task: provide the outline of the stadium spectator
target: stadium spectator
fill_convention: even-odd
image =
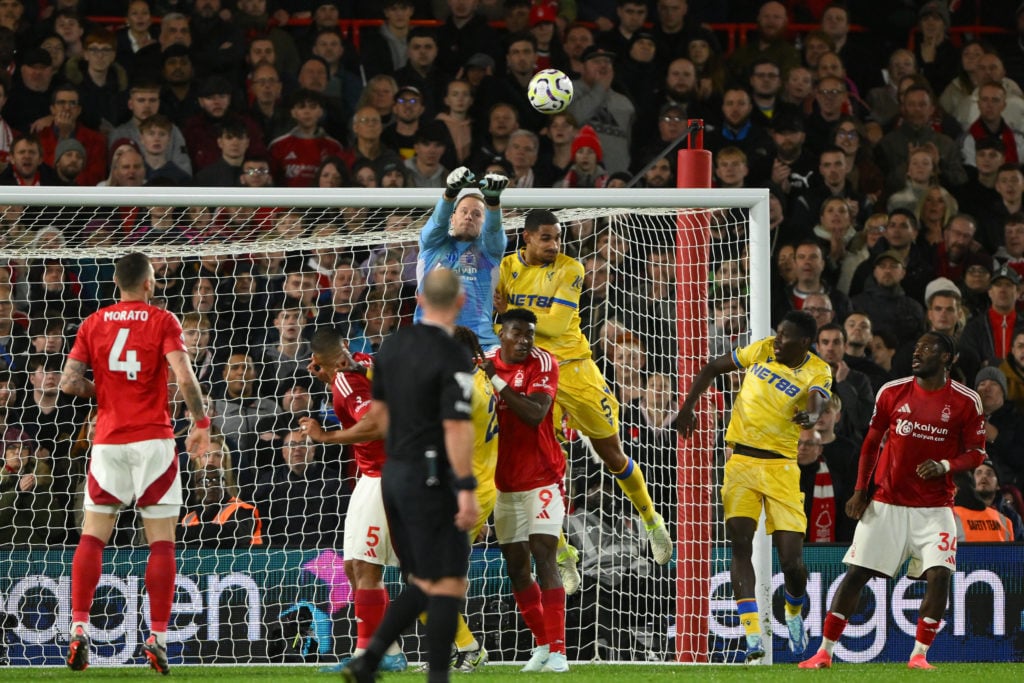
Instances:
[[[116,145],[111,151],[109,176],[96,185],[102,187],[141,187],[145,182],[145,163],[142,154],[134,142],[125,141]],[[119,210],[122,216],[135,213],[126,207]]]
[[[425,111],[424,97],[418,87],[403,84],[398,90],[395,97],[395,103],[393,111],[393,125],[388,126],[381,136],[381,140],[383,144],[399,153],[405,159],[412,158],[416,135],[421,125],[421,120]]]
[[[1017,409],[1015,404],[1008,400],[1008,386],[1006,376],[996,367],[985,367],[978,371],[974,379],[975,388],[981,398],[982,407],[986,418],[985,430],[986,450],[991,466],[996,472],[1001,480],[1013,484],[1020,480],[1021,473],[1024,472],[1024,416]]]
[[[798,444],[798,462],[800,469],[800,488],[804,495],[803,507],[807,520],[806,543],[833,542],[848,543],[852,540],[855,523],[845,512],[845,503],[853,493],[856,482],[858,457],[857,442],[836,433],[836,428],[842,419],[842,399],[834,394],[824,407],[821,415],[812,430],[802,430]]]
[[[897,209],[889,215],[885,230],[884,239],[876,245],[873,257],[882,251],[891,250],[900,253],[905,271],[900,285],[914,300],[923,301],[925,287],[934,277],[931,258],[926,247],[918,241],[918,222],[915,214],[903,209]],[[851,278],[850,291],[851,296],[859,295],[871,278],[874,268],[874,260],[868,259],[859,266]]]
[[[174,185],[184,186],[190,184],[192,179],[189,173],[170,160],[171,142],[175,127],[168,117],[156,113],[140,124],[140,136],[139,145],[143,154],[145,173],[145,183],[149,184],[159,179],[164,179]]]
[[[449,14],[446,20],[437,30],[437,44],[447,48],[439,53],[436,64],[443,73],[456,74],[470,56],[479,53],[484,53],[495,59],[499,59],[502,42],[495,30],[491,28],[485,16],[478,11],[480,3],[476,0],[447,0]]]
[[[979,86],[977,96],[979,114],[977,118],[966,126],[966,133],[961,142],[961,149],[965,165],[974,165],[977,145],[983,139],[990,138],[998,140],[1004,151],[1004,161],[1019,164],[1024,160],[1024,134],[1016,127],[1012,127],[1004,116],[1007,109],[1007,90],[1000,82],[989,82]],[[1015,122],[1019,126],[1024,123],[1024,116]]]
[[[1014,333],[1010,352],[999,367],[1007,380],[1007,391],[1006,400],[1014,403],[1024,415],[1024,331],[1019,331]]]
[[[220,466],[208,464],[193,475],[192,503],[177,526],[177,540],[187,546],[196,546],[209,549],[251,549],[255,547],[264,547],[270,541],[264,536],[262,519],[257,508],[230,492],[225,481],[225,473]]]
[[[810,238],[799,242],[795,247],[794,258],[796,269],[796,279],[794,283],[772,293],[773,301],[772,320],[780,320],[788,310],[801,310],[808,294],[821,293],[829,297],[833,305],[836,319],[842,320],[851,310],[850,299],[844,294],[823,278],[826,264],[822,247],[816,239]]]
[[[715,155],[714,164],[714,175],[716,182],[715,186],[723,188],[740,188],[745,187],[749,171],[746,154],[738,148],[729,146],[722,149]]]
[[[762,5],[757,13],[757,37],[734,51],[728,60],[731,73],[735,80],[742,81],[743,77],[758,58],[767,58],[779,66],[782,72],[787,72],[791,69],[800,65],[800,56],[796,49],[786,38],[788,23],[787,11],[784,4],[773,0]]]
[[[141,145],[141,122],[159,113],[161,102],[160,96],[161,86],[154,80],[138,80],[129,87],[127,107],[132,117],[126,122],[112,129],[108,135],[108,140],[110,145],[121,139],[128,139]],[[170,160],[191,177],[191,164],[184,136],[179,128],[172,124],[170,140],[167,146],[167,153]]]
[[[392,74],[401,87],[413,87],[420,98],[420,115],[429,119],[434,118],[440,109],[440,104],[444,96],[447,84],[452,78],[450,74],[439,69],[436,63],[439,52],[436,34],[431,28],[419,26],[409,31],[407,49],[407,65],[395,70]]]
[[[251,93],[248,115],[260,126],[265,141],[272,141],[288,132],[294,124],[282,98],[282,83],[281,74],[276,67],[268,63],[257,63],[252,70],[249,82]]]
[[[50,54],[41,48],[32,48],[25,51],[21,56],[9,90],[7,94],[7,102],[4,108],[6,120],[14,130],[25,132],[34,131],[46,125],[51,101],[52,89],[59,81],[55,76]]]
[[[595,130],[608,160],[607,170],[612,173],[627,170],[630,165],[630,149],[632,130],[635,117],[635,107],[628,97],[612,89],[615,74],[614,65],[615,54],[595,45],[585,50],[582,56],[583,66],[581,77],[574,82],[574,96],[568,110],[580,125],[599,124]]]
[[[232,112],[232,101],[235,89],[227,80],[219,76],[211,76],[203,81],[197,92],[198,99],[201,111],[188,119],[182,128],[192,161],[194,175],[198,177],[200,171],[218,160],[221,155],[217,141],[221,126],[236,117],[240,119],[248,134],[250,153],[264,156],[267,152],[260,127],[251,118]],[[219,0],[205,0],[210,3]]]
[[[472,152],[474,122],[468,113],[474,102],[470,86],[464,79],[454,79],[448,82],[445,96],[443,100],[444,106],[443,110],[438,113],[435,118],[444,123],[447,128],[451,144],[446,151],[445,165],[454,168],[463,164]]]
[[[877,149],[878,159],[886,176],[886,187],[893,192],[900,187],[905,177],[910,149],[931,141],[939,150],[939,176],[944,186],[957,187],[965,183],[967,178],[963,168],[960,150],[950,138],[934,129],[929,123],[935,111],[931,93],[924,86],[912,85],[901,96],[901,123],[881,140]]]
[[[80,114],[82,122],[88,127],[106,133],[125,118],[124,95],[128,86],[128,75],[124,67],[115,62],[116,41],[113,34],[105,30],[97,30],[89,33],[83,40],[84,49],[81,58],[71,57],[65,67],[65,73],[69,82],[77,88],[81,104]]]
[[[59,178],[50,166],[43,163],[43,156],[42,147],[37,137],[29,135],[16,137],[11,146],[11,152],[10,163],[0,173],[0,185],[37,186],[49,186],[62,184]]]
[[[572,164],[564,177],[555,183],[556,187],[582,188],[593,187],[603,187],[609,175],[602,164],[604,156],[600,140],[593,128],[588,125],[584,125],[573,140],[571,146]]]
[[[1001,476],[997,467],[990,457],[973,471],[973,479],[974,491],[984,503],[1006,517],[1010,521],[1013,531],[1013,540],[1019,541],[1024,540],[1024,524],[1020,515],[1007,498],[1002,495]],[[1019,472],[1014,472],[1019,477]]]
[[[168,46],[161,56],[159,71],[163,85],[160,97],[160,108],[182,131],[188,120],[202,111],[198,101],[198,84],[195,80],[189,48],[184,45],[176,44]],[[167,18],[161,26],[166,26]]]
[[[86,163],[75,182],[82,186],[94,186],[106,176],[106,140],[102,134],[84,125],[78,118],[83,109],[78,89],[74,85],[66,83],[53,88],[48,125],[40,129],[38,136],[43,149],[43,161],[52,168],[56,162],[55,153],[57,144],[64,139],[74,139],[81,143],[86,152],[84,156]]]
[[[305,316],[297,305],[287,303],[285,307],[276,312],[273,322],[273,327],[276,332],[271,332],[257,354],[262,369],[261,382],[266,395],[280,395],[286,383],[300,375],[300,371],[304,370],[310,352],[308,343],[303,338],[303,331],[305,324]]]
[[[553,184],[554,178],[540,176],[541,170],[537,166],[539,147],[539,139],[536,134],[529,130],[519,129],[511,134],[506,151],[506,157],[513,169],[512,186],[520,188],[549,187]]]
[[[267,39],[272,43],[275,56],[274,65],[284,73],[292,74],[297,72],[299,64],[299,52],[295,41],[290,33],[276,25],[276,21],[272,21],[267,11],[267,0],[237,0],[237,11],[232,14],[232,24],[238,27],[245,36],[256,36]]]
[[[1011,215],[1024,211],[1024,202],[1022,198],[1024,191],[1024,175],[1017,164],[1005,163],[997,169],[994,187],[999,197],[979,211],[978,240],[988,253],[993,253],[1003,244],[1005,223]]]
[[[631,155],[633,162],[631,173],[637,172],[658,156],[667,156],[675,160],[679,149],[685,148],[687,131],[687,107],[681,104],[665,103],[657,113],[657,122],[649,121],[642,122],[639,118],[633,132],[642,130],[641,126],[646,125],[647,129],[640,135],[634,135],[634,150]]]
[[[987,310],[974,315],[968,322],[960,339],[959,348],[971,349],[979,355],[981,364],[997,367],[1010,352],[1013,337],[1019,329],[1024,328],[1024,322],[1018,319],[1016,306],[1021,284],[1021,276],[1011,268],[1005,266],[992,273],[989,282],[988,293],[991,304]]]
[[[957,190],[957,197],[962,211],[973,216],[977,216],[1000,199],[999,193],[995,189],[995,183],[999,168],[1005,163],[1005,148],[1001,140],[990,138],[985,138],[976,143],[974,157],[965,168],[968,174],[968,182]]]
[[[368,78],[381,74],[393,74],[395,70],[404,66],[407,59],[407,40],[414,11],[414,3],[410,0],[383,0],[382,7],[385,22],[379,26],[363,26],[360,30],[360,65]]]
[[[993,52],[987,52],[979,57],[977,67],[977,76],[979,83],[970,96],[960,101],[957,110],[951,112],[963,129],[969,128],[974,121],[978,119],[981,112],[980,92],[982,87],[989,84],[1001,85],[1005,94],[1005,108],[1001,115],[1013,130],[1021,130],[1024,126],[1024,96],[1019,85],[1007,77],[1000,56]]]
[[[355,111],[363,86],[362,80],[349,70],[347,62],[352,61],[346,58],[345,42],[337,27],[319,29],[314,38],[311,55],[322,59],[328,67],[328,82],[324,92],[325,96],[334,100],[340,100],[348,111]]]
[[[213,425],[225,438],[232,451],[238,455],[236,477],[244,498],[253,489],[258,471],[273,463],[272,444],[273,433],[269,431],[275,421],[278,410],[276,402],[257,394],[258,376],[256,365],[248,352],[230,353],[222,369],[221,386],[214,388],[214,395],[221,394],[213,403]]]
[[[721,107],[722,119],[720,128],[710,132],[706,139],[706,147],[714,153],[727,146],[739,147],[747,156],[748,165],[750,169],[750,182],[756,184],[766,182],[770,177],[775,149],[773,140],[766,130],[751,121],[752,105],[750,95],[745,89],[738,87],[728,87],[724,93]]]
[[[221,122],[216,140],[216,144],[220,152],[220,157],[216,160],[199,170],[195,178],[195,185],[203,187],[236,187],[240,185],[239,178],[241,174],[241,168],[250,146],[250,139],[247,127],[242,120],[235,118],[230,118]]]
[[[565,72],[574,79],[582,73],[583,67],[582,53],[595,42],[594,34],[588,26],[578,23],[573,23],[566,28],[564,38],[564,46],[569,59],[569,70]]]
[[[889,249],[875,256],[872,261],[872,275],[861,292],[850,298],[853,309],[866,313],[875,325],[892,331],[901,344],[912,340],[923,332],[925,316],[922,305],[903,288],[902,284],[908,273],[903,254],[899,250]]]
[[[260,473],[254,500],[261,514],[270,545],[309,548],[340,548],[342,521],[349,498],[341,493],[341,473],[324,462],[322,448],[319,444],[311,443],[303,431],[288,431],[282,436],[280,448],[280,462]]]
[[[432,121],[418,128],[415,137],[415,142],[413,148],[414,153],[412,157],[405,160],[405,168],[411,182],[410,187],[429,188],[444,188],[448,170],[440,163],[446,149],[448,136],[444,125],[436,121]]]
[[[54,514],[61,509],[55,507],[50,494],[52,479],[47,461],[37,458],[34,442],[24,431],[9,429],[0,441],[4,449],[3,467],[0,471],[0,547],[35,545],[42,546],[50,543],[52,538],[59,542],[64,534],[60,529],[50,529],[54,521],[58,527],[65,523],[62,515]]]
[[[138,51],[156,42],[159,26],[153,19],[149,0],[131,0],[127,4],[125,15],[125,25],[116,31],[116,61],[122,64],[131,64]]]
[[[244,33],[238,24],[221,16],[222,4],[221,0],[195,0],[189,20],[192,39],[191,45],[193,62],[198,76],[204,78],[214,75],[222,76],[232,82],[238,81],[244,67],[246,41]]]

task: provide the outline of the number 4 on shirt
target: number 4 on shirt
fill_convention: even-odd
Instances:
[[[137,359],[137,354],[135,350],[126,350],[125,347],[127,343],[130,330],[129,328],[120,328],[112,346],[108,358],[108,366],[111,371],[122,372],[126,373],[127,379],[132,381],[137,380],[138,373],[141,369],[141,365]],[[124,360],[121,359],[122,353],[124,354]]]

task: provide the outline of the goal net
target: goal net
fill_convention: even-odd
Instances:
[[[155,303],[177,313],[220,440],[202,458],[191,462],[179,444],[186,499],[177,542],[178,574],[168,641],[171,663],[334,662],[354,648],[353,590],[344,576],[341,535],[356,469],[348,450],[307,443],[296,430],[298,417],[311,415],[334,427],[329,391],[306,368],[309,335],[323,325],[340,329],[354,351],[372,352],[394,328],[412,323],[418,236],[440,193],[435,190],[276,190],[19,188],[0,193],[0,416],[5,458],[0,497],[0,653],[14,665],[63,664],[70,618],[71,560],[79,535],[93,415],[90,405],[59,394],[56,381],[82,318],[116,299],[112,263],[125,252],[140,250],[152,257],[158,278]],[[729,662],[743,649],[728,581],[729,558],[717,500],[725,452],[721,438],[739,377],[726,377],[700,404],[698,434],[689,442],[679,442],[671,422],[693,376],[709,358],[768,332],[768,196],[762,191],[509,190],[502,199],[511,254],[529,208],[555,209],[563,227],[563,250],[583,262],[586,273],[581,318],[596,359],[621,405],[621,436],[626,453],[643,467],[653,498],[676,540],[676,556],[667,567],[653,564],[641,521],[582,439],[567,431],[568,538],[581,552],[582,589],[567,600],[567,637],[570,660]],[[92,613],[93,664],[140,663],[149,610],[144,581],[147,551],[136,512],[123,510],[104,555],[104,571]],[[495,662],[526,661],[534,643],[516,611],[496,540],[488,529],[473,547],[467,617],[471,629]],[[190,421],[172,384],[171,414],[181,443]],[[415,630],[402,643],[410,662],[426,660]],[[765,565],[759,597],[764,610],[771,607],[770,565]],[[387,570],[386,581],[393,597],[402,587],[397,570]]]

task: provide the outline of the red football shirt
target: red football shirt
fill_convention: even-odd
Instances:
[[[496,489],[505,492],[525,491],[562,482],[565,470],[565,456],[556,439],[551,408],[539,426],[531,426],[521,420],[498,395],[497,412],[499,422],[498,457],[495,479]],[[514,390],[524,394],[545,393],[555,398],[558,381],[558,361],[548,352],[535,347],[523,363],[507,364],[501,360],[499,347],[487,352],[487,357],[493,360],[498,376]]]
[[[97,419],[95,444],[121,444],[156,439],[169,439],[174,437],[169,414],[167,353],[185,350],[181,326],[175,315],[140,301],[129,301],[103,308],[87,317],[79,329],[69,357],[91,366],[96,387]]]
[[[979,396],[960,383],[950,380],[937,391],[927,391],[921,388],[913,376],[888,383],[879,390],[869,430],[861,451],[857,490],[866,490],[869,479],[876,484],[872,499],[891,504],[909,507],[939,507],[952,505],[955,488],[951,473],[972,469],[981,463],[985,456],[985,433],[984,414]],[[951,468],[945,476],[926,480],[917,475],[916,470],[921,463],[929,459],[937,461],[948,460]],[[883,436],[886,441],[879,451]]]
[[[336,374],[332,389],[333,406],[336,415],[343,427],[347,429],[357,424],[369,410],[372,404],[371,383],[364,375],[354,372],[344,372]],[[362,475],[380,478],[385,456],[384,440],[376,440],[353,445],[353,451],[358,469]],[[354,354],[355,361],[365,363],[371,358],[364,354]]]

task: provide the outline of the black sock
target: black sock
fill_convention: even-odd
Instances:
[[[368,646],[363,656],[375,671],[387,649],[418,617],[427,607],[427,596],[417,585],[409,583],[396,599],[391,602],[382,620]]]
[[[464,605],[464,599],[447,596],[431,596],[428,601],[426,629],[426,639],[428,651],[429,673],[428,682],[433,683],[443,683],[448,681],[448,670],[451,648],[457,629],[459,609]]]

